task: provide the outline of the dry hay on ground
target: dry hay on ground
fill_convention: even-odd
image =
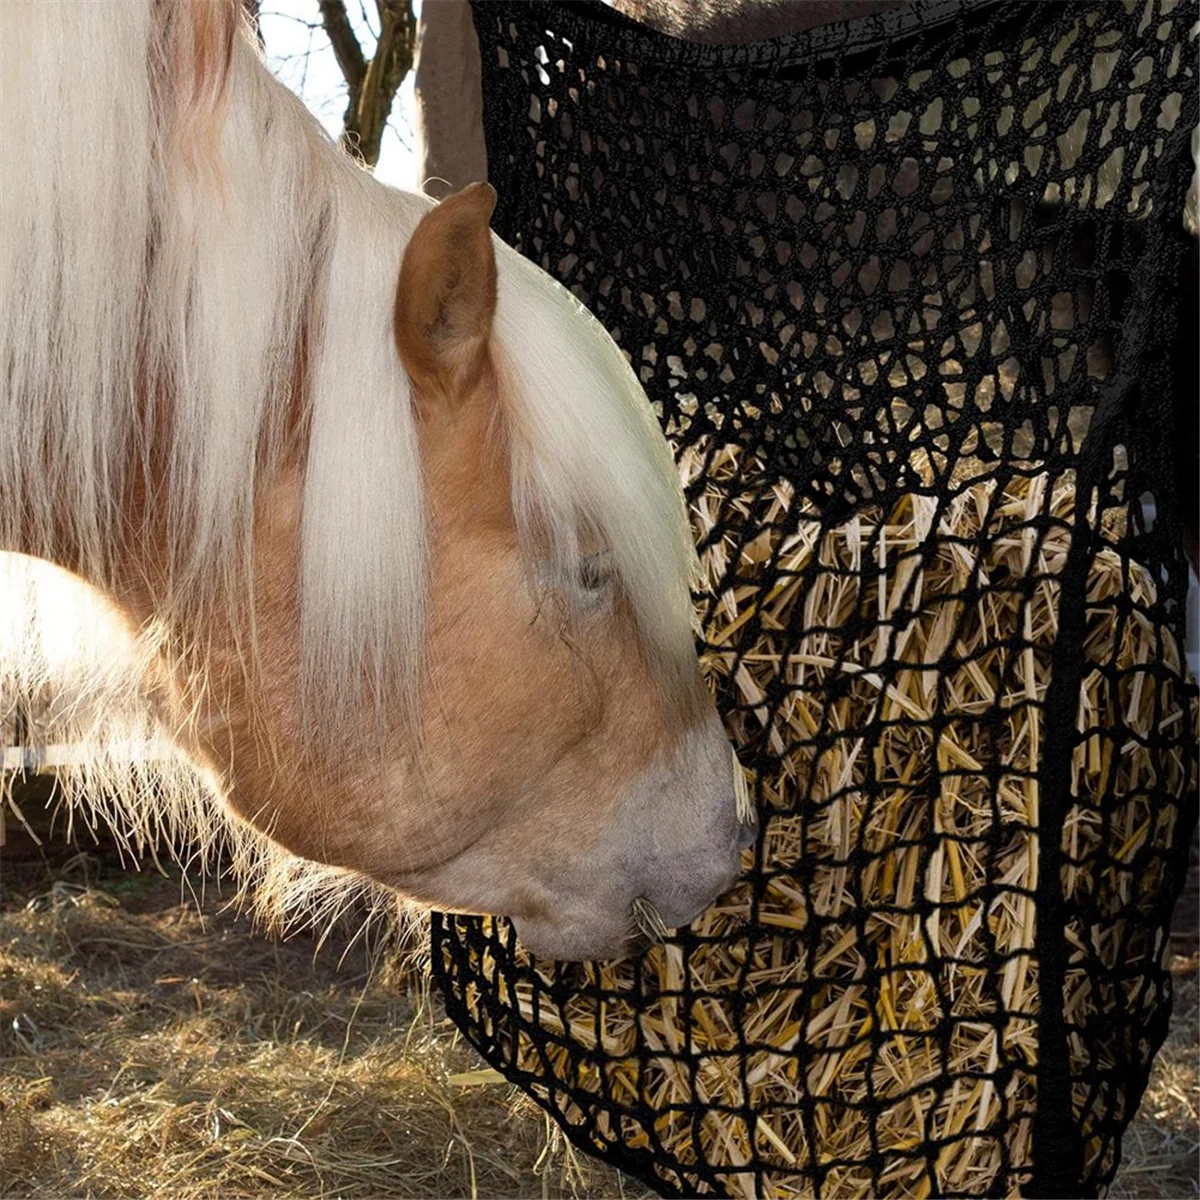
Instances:
[[[1138,1113],[1123,1140],[1121,1166],[1108,1193],[1110,1200],[1194,1200],[1200,1196],[1200,828],[1194,830],[1186,885],[1176,904],[1171,924],[1170,965],[1174,989],[1174,1004],[1168,1036],[1155,1061]]]
[[[112,847],[100,857],[80,854],[48,874],[40,864],[16,865],[6,849],[0,931],[0,1196],[60,1200],[64,1196],[276,1199],[281,1196],[324,1198],[555,1196],[644,1197],[645,1188],[577,1158],[529,1100],[488,1072],[427,994],[422,973],[370,973],[368,956],[349,929],[332,931],[319,953],[313,938],[265,939],[210,894],[199,907],[177,880],[124,871]]]
[[[814,518],[788,522],[798,501],[785,482],[749,487],[735,447],[726,447],[712,461],[685,461],[684,468],[707,483],[692,512],[702,546],[718,522],[764,531],[740,550],[729,536],[708,546],[704,564],[714,587],[736,554],[737,578],[706,630],[708,671],[731,685],[743,708],[731,721],[734,740],[745,747],[766,731],[781,768],[761,783],[768,826],[759,848],[760,892],[744,881],[692,926],[706,943],[656,946],[645,962],[585,966],[570,998],[548,978],[535,999],[528,978],[498,971],[487,948],[471,968],[543,1032],[537,1044],[522,1032],[517,1061],[526,1070],[604,1099],[588,1112],[602,1138],[718,1163],[733,1195],[755,1194],[751,1160],[767,1164],[764,1195],[807,1196],[813,1163],[822,1167],[824,1194],[846,1198],[871,1194],[870,1157],[882,1155],[888,1195],[988,1191],[1002,1165],[999,1128],[1010,1163],[1029,1163],[1037,1045],[1037,965],[1033,955],[1042,714],[1074,502],[1073,480],[1031,472],[1004,480],[976,462],[974,480],[950,501],[909,493],[888,512],[868,509],[829,529]],[[1111,686],[1098,666],[1157,663],[1180,672],[1180,648],[1138,612],[1120,619],[1113,596],[1151,603],[1155,587],[1147,572],[1106,546],[1090,564],[1087,661],[1078,726],[1096,731],[1076,752],[1066,847],[1077,858],[1102,846],[1111,863],[1095,879],[1071,866],[1064,879],[1108,917],[1128,905],[1145,909],[1162,889],[1162,857],[1132,869],[1144,847],[1169,847],[1177,810],[1149,808],[1145,788],[1184,794],[1194,765],[1182,748],[1162,753],[1106,734],[1118,724],[1138,736],[1196,725],[1170,679],[1139,671]],[[1141,935],[1124,944],[1103,924],[1090,931],[1087,952],[1106,964],[1155,953]],[[1068,976],[1068,1020],[1083,1018],[1098,1003],[1085,967]],[[721,650],[749,620],[764,630],[740,661]],[[1080,1061],[1104,1062],[1109,1050],[1101,1038],[1071,1046]],[[873,668],[886,660],[904,665],[885,687]],[[893,722],[870,744],[856,733],[873,721]],[[1120,516],[1114,509],[1103,518],[1106,538],[1120,540]],[[933,1169],[916,1147],[927,1140],[941,1145]],[[805,630],[783,662],[783,630]],[[881,780],[883,792],[869,808],[860,790]],[[768,695],[776,676],[791,688],[781,703]],[[1107,1156],[1113,1147],[1092,1139],[1088,1158]],[[947,1053],[940,1039],[944,1015],[954,1022]],[[817,923],[819,946],[793,935]],[[992,1081],[1002,1062],[1012,1065],[1004,1088]],[[809,796],[807,823],[795,814],[800,796]],[[871,1128],[861,1112],[868,1103],[879,1115]],[[1108,789],[1125,800],[1101,809]],[[805,1074],[791,1052],[803,1042]],[[604,1051],[600,1064],[575,1049]]]

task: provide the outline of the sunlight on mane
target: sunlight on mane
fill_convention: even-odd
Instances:
[[[0,735],[11,735],[13,716],[19,711],[25,719],[24,742],[54,767],[67,838],[73,837],[76,822],[90,832],[102,825],[114,835],[121,851],[138,864],[160,866],[160,853],[176,860],[185,871],[234,879],[237,890],[230,901],[267,927],[285,933],[307,928],[324,935],[346,916],[359,924],[359,936],[377,937],[383,945],[410,952],[422,947],[421,908],[368,879],[297,857],[235,816],[222,800],[217,780],[178,749],[178,731],[165,726],[154,694],[161,685],[159,630],[134,631],[98,591],[64,570],[38,559],[0,552]],[[4,796],[19,820],[25,819],[15,802],[16,764],[7,763]]]

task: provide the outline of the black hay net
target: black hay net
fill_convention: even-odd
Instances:
[[[757,1196],[1086,1195],[1109,1180],[1169,1017],[1165,931],[1196,816],[1196,691],[1184,661],[1183,491],[1174,464],[1197,410],[1194,243],[1182,226],[1197,108],[1195,3],[935,2],[747,47],[695,47],[640,28],[599,4],[486,1],[473,8],[482,51],[487,141],[499,234],[565,283],[601,319],[631,359],[675,449],[706,577],[701,655],[763,824],[743,881],[690,928],[628,963],[563,965],[528,960],[505,921],[435,917],[433,965],[451,1014],[486,1058],[551,1111],[574,1142],[670,1194]]]

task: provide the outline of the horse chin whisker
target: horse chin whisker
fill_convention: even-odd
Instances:
[[[653,944],[661,943],[673,935],[673,931],[666,924],[656,908],[647,898],[638,896],[633,899],[632,906],[632,915],[634,923],[644,936]]]
[[[754,825],[756,815],[755,808],[750,792],[749,785],[735,749],[732,753],[733,759],[733,770],[734,792],[737,820],[742,825]]]

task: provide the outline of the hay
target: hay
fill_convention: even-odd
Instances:
[[[419,972],[372,970],[371,956],[350,929],[334,930],[320,953],[314,938],[300,934],[286,942],[262,937],[213,895],[182,900],[180,879],[125,872],[111,842],[84,853],[45,836],[50,873],[32,849],[19,860],[20,839],[1,852],[0,930],[0,1194],[13,1200],[59,1200],[66,1196],[276,1199],[280,1197],[567,1196],[642,1197],[645,1189],[580,1160],[528,1098],[477,1069],[480,1062],[431,997]]]
[[[545,1137],[544,1115],[485,1070],[438,1009],[410,1002],[412,977],[367,981],[368,956],[335,932],[317,957],[311,939],[269,942],[209,897],[203,915],[179,899],[179,883],[122,871],[115,849],[93,847],[86,857],[47,838],[47,850],[61,861],[51,872],[13,860],[14,845],[1,852],[0,954],[0,1151],[5,1197],[53,1200],[82,1195],[274,1200],[278,1197],[470,1196],[519,1196],[644,1197],[645,1188]],[[1111,1195],[1156,1200],[1196,1195],[1198,1083],[1196,958],[1179,958],[1173,1038],[1160,1056],[1141,1116],[1126,1138],[1125,1162]]]
[[[314,964],[315,941],[269,945],[209,898],[205,920],[177,904],[180,884],[121,877],[113,849],[106,876],[24,890],[9,860],[0,933],[0,1151],[7,1195],[51,1197],[65,1194],[298,1196],[644,1194],[601,1166],[578,1163],[560,1141],[540,1158],[543,1122],[467,1050],[448,1022],[407,991],[367,980],[368,953],[349,931],[333,931]],[[581,990],[537,1014],[579,1043],[605,1049],[604,1075],[580,1071],[563,1046],[521,1047],[525,1067],[611,1096],[614,1109],[644,1101],[656,1114],[648,1128],[632,1117],[602,1115],[614,1137],[659,1138],[685,1158],[693,1120],[668,1105],[742,1101],[739,1063],[719,1053],[738,1044],[729,990],[748,958],[752,985],[741,1020],[764,1045],[746,1061],[746,1097],[759,1116],[752,1131],[742,1119],[710,1112],[698,1126],[701,1152],[734,1166],[750,1145],[775,1164],[763,1195],[808,1194],[809,1139],[786,1110],[801,1093],[851,1103],[871,1085],[879,1096],[919,1088],[877,1126],[895,1195],[933,1191],[904,1150],[928,1130],[972,1135],[948,1146],[937,1166],[936,1188],[951,1194],[987,1189],[998,1148],[983,1135],[997,1111],[1028,1116],[1032,1083],[1022,1075],[1002,1098],[965,1084],[934,1106],[919,1091],[936,1064],[922,1035],[936,1017],[930,994],[936,979],[959,1023],[953,1067],[992,1060],[991,1026],[964,1026],[983,1005],[982,966],[922,973],[927,933],[965,958],[985,956],[984,923],[999,946],[1029,947],[1029,906],[1005,894],[984,914],[972,897],[988,864],[946,841],[936,862],[922,863],[902,837],[927,834],[925,815],[967,834],[986,825],[985,796],[958,775],[934,814],[903,802],[928,756],[910,727],[884,743],[896,774],[894,802],[870,835],[893,847],[874,876],[865,908],[890,894],[897,905],[926,890],[950,904],[923,919],[871,914],[864,938],[826,943],[811,965],[797,960],[784,937],[812,920],[793,878],[803,838],[822,911],[852,932],[855,908],[837,857],[863,831],[852,790],[863,769],[850,737],[817,756],[811,738],[825,708],[850,735],[873,703],[920,705],[928,672],[913,669],[882,702],[867,689],[877,642],[864,637],[851,657],[865,686],[825,703],[833,634],[812,632],[796,649],[787,679],[799,686],[773,727],[799,743],[778,778],[764,780],[767,805],[786,810],[811,780],[821,816],[804,831],[790,814],[767,820],[762,865],[780,870],[759,900],[756,929],[743,928],[755,897],[745,884],[707,914],[698,929],[723,940],[693,951],[693,981],[725,996],[680,1000],[636,1001],[632,963],[580,968],[580,978],[632,996],[629,1004],[597,1003]],[[1027,513],[1070,516],[1070,481],[1050,491],[1037,475],[1003,485],[984,478],[939,513],[920,495],[902,500],[883,523],[886,570],[855,599],[851,582],[820,583],[829,614],[896,604],[902,577],[925,598],[907,634],[914,664],[951,627],[951,643],[985,648],[989,631],[1011,629],[1012,610],[939,609],[933,598],[959,589],[978,529],[990,530],[985,566],[993,581],[1032,554],[1052,572],[1060,564],[1066,529],[1053,525],[1040,546],[1028,535]],[[1195,1193],[1195,965],[1190,966],[1189,997],[1127,1150],[1117,1195],[1157,1197]],[[787,544],[765,634],[740,672],[719,650],[734,623],[748,621],[749,584],[723,597],[706,635],[717,648],[704,665],[749,706],[732,724],[742,746],[762,734],[762,691],[773,667],[770,628],[792,619],[800,588],[787,589],[786,572],[809,563],[860,563],[881,523],[868,513],[821,538],[807,523],[771,537]],[[1096,735],[1076,755],[1080,810],[1067,829],[1081,850],[1101,837],[1093,801],[1106,772],[1118,771],[1116,792],[1128,794],[1154,764],[1173,788],[1182,766]],[[1035,845],[1020,828],[1029,799],[1020,775],[1038,731],[1031,711],[1011,709],[1005,751],[1013,778],[996,791],[1014,830],[994,860],[997,879],[1030,879]],[[1133,618],[1115,646],[1111,611],[1096,609],[1088,659],[1132,664],[1160,656],[1176,671],[1176,648]],[[998,675],[998,649],[943,677],[965,713],[979,712]],[[738,460],[729,452],[712,464],[715,483],[773,521],[797,502],[784,487],[762,495],[738,482]],[[861,1154],[866,1132],[847,1107],[815,1113],[818,1154]],[[1131,861],[1141,841],[1166,839],[1170,824],[1146,831],[1141,799],[1113,814],[1112,842]],[[1181,716],[1168,690],[1130,684],[1120,698],[1128,730],[1145,730],[1158,690],[1163,722]],[[1092,597],[1150,595],[1153,583],[1136,569],[1123,586],[1115,557],[1104,551],[1092,569]],[[667,1059],[639,1077],[631,1054],[638,1045],[706,1049],[693,1094],[687,1073]],[[645,958],[637,988],[677,988],[684,964],[670,940]],[[871,996],[853,979],[863,950],[913,967]],[[998,985],[1036,1011],[1035,966],[1018,956]],[[1045,655],[1019,655],[1007,691],[1044,693]],[[871,1023],[906,1032],[873,1064],[855,1037]],[[1088,677],[1083,714],[1111,725],[1114,702],[1101,678]],[[1034,591],[1028,622],[1041,638],[1052,633],[1053,586]],[[1032,1020],[1010,1021],[1002,1042],[1035,1062]],[[864,1178],[842,1170],[829,1176],[823,1195],[866,1195]],[[1112,879],[1113,903],[1159,886],[1152,874]],[[772,550],[767,538],[749,547],[739,576],[760,576]],[[718,513],[715,489],[696,498],[694,517],[701,538]],[[802,1012],[796,994],[767,989],[808,978],[818,990]],[[704,555],[711,580],[722,578],[730,547],[714,545]],[[939,544],[920,564],[906,557],[927,527]],[[804,1080],[786,1052],[802,1039],[811,1048]],[[1095,1001],[1074,976],[1070,1000],[1078,1017]],[[1013,1156],[1026,1152],[1027,1122],[1012,1124]],[[728,1190],[749,1195],[753,1177],[733,1171]],[[973,752],[952,726],[949,755]],[[517,985],[517,1002],[533,1018],[529,991]],[[820,807],[844,775],[848,791]]]
[[[583,966],[570,998],[550,1005],[544,995],[564,996],[564,975],[532,974],[501,971],[487,948],[472,951],[478,973],[547,1038],[520,1037],[517,1065],[541,1079],[598,1096],[589,1118],[605,1141],[718,1165],[731,1195],[807,1196],[819,1171],[824,1195],[871,1195],[870,1158],[884,1159],[887,1195],[973,1194],[1027,1183],[1036,1092],[1038,981],[1034,948],[1041,723],[1057,621],[1058,587],[1074,513],[1074,479],[1037,471],[1003,477],[976,461],[963,463],[952,498],[907,493],[888,512],[867,509],[826,531],[784,481],[756,486],[753,465],[728,446],[704,461],[690,450],[681,464],[687,480],[705,479],[692,514],[710,588],[734,578],[709,614],[705,670],[740,702],[727,724],[742,750],[763,742],[780,769],[759,781],[764,830],[757,848],[760,890],[745,880],[692,926],[699,943],[658,945],[641,961]],[[1156,961],[1162,948],[1120,938],[1117,915],[1131,905],[1150,912],[1163,887],[1163,857],[1140,852],[1171,845],[1176,811],[1151,805],[1151,785],[1180,796],[1191,768],[1182,751],[1151,750],[1139,737],[1195,721],[1180,701],[1181,648],[1144,614],[1156,595],[1150,575],[1105,545],[1090,563],[1087,660],[1077,727],[1091,732],[1072,762],[1076,803],[1067,818],[1063,845],[1075,864],[1103,847],[1108,865],[1090,872],[1069,864],[1063,883],[1113,923],[1067,934],[1071,945],[1113,966],[1116,954]],[[1066,988],[1067,1020],[1080,1024],[1101,1005],[1078,954]],[[763,529],[730,567],[735,544],[708,537],[716,526]],[[1114,547],[1124,534],[1124,507],[1100,514],[1101,537]],[[1089,1161],[1113,1154],[1111,1131],[1092,1135],[1083,1120]],[[760,631],[751,652],[737,656],[725,649],[749,621]],[[1106,1061],[1102,1027],[1090,1045],[1072,1044],[1080,1062]],[[885,792],[868,811],[859,789],[883,783]],[[859,732],[871,722],[892,722],[869,744]],[[1101,1078],[1093,1090],[1113,1104],[1112,1079]],[[887,685],[873,667],[900,663]],[[1115,673],[1135,664],[1156,664],[1162,671]],[[1076,1090],[1077,1108],[1106,1107]],[[753,1157],[769,1168],[760,1181],[747,1167]],[[1015,1064],[998,1085],[997,1065]]]

